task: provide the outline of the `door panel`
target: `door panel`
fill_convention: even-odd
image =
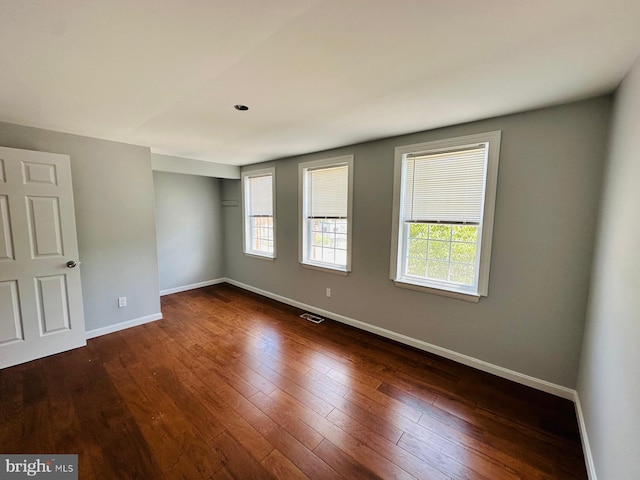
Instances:
[[[22,321],[20,311],[17,280],[0,282],[0,345],[12,342],[19,341],[24,339],[22,327]]]
[[[8,260],[14,260],[13,247],[13,242],[11,232],[10,220],[9,216],[8,197],[7,195],[0,195],[0,262]]]
[[[64,255],[63,248],[58,198],[52,197],[26,197],[27,205],[27,215],[29,219],[30,242],[32,258],[58,256]]]
[[[38,309],[38,313],[42,334],[44,335],[69,329],[69,314],[67,300],[66,276],[62,275],[57,275],[48,277],[36,278],[36,285]]]
[[[70,162],[69,156],[0,147],[0,369],[78,347],[86,344],[81,286],[80,267],[68,268],[66,264],[72,260],[79,264]]]
[[[57,185],[57,172],[56,165],[44,163],[36,163],[22,162],[23,172],[23,180],[24,184],[44,184]]]

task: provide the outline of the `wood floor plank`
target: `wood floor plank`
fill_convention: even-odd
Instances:
[[[530,479],[549,480],[554,477],[530,464],[521,456],[517,454],[512,446],[505,442],[498,449],[491,445],[491,438],[485,443],[485,439],[488,433],[472,427],[468,429],[452,427],[430,415],[423,415],[418,424],[407,420],[402,417],[397,417],[392,420],[393,424],[398,426],[401,430],[419,439],[431,438],[434,434],[444,439],[455,443],[479,456],[520,474],[523,479]],[[467,452],[458,456],[463,459],[468,456]],[[548,470],[548,465],[543,463],[542,469]],[[439,439],[433,440],[440,443]]]
[[[23,376],[24,365],[2,370],[0,374],[0,426],[0,445],[11,446],[19,450],[5,451],[6,453],[19,452],[22,447],[15,444],[22,439],[22,421],[25,417],[23,412],[24,406],[24,389],[25,385]]]
[[[257,461],[227,432],[223,432],[217,439],[213,446],[214,450],[222,460],[224,466],[226,467],[233,478],[251,480],[274,479],[276,477],[270,473]]]
[[[374,410],[381,406],[390,412],[403,416],[410,420],[417,422],[423,413],[416,409],[382,393],[377,390],[363,389],[353,389],[345,397],[345,398],[369,409]]]
[[[324,374],[313,369],[307,372],[305,380],[312,382],[314,386],[314,390],[328,392],[340,397],[344,397],[350,390],[350,387],[344,385],[338,381]]]
[[[217,394],[230,405],[270,443],[275,448],[269,455],[273,454],[275,450],[280,450],[275,457],[265,464],[263,459],[262,464],[274,466],[276,461],[281,462],[279,458],[280,452],[288,452],[294,457],[291,461],[295,468],[306,475],[317,475],[322,474],[324,478],[332,478],[335,473],[310,451],[324,438],[313,430],[297,420],[297,416],[292,412],[283,412],[270,408],[260,408],[251,401],[256,397],[265,396],[260,392],[256,392],[256,394],[248,399],[243,397],[227,385],[217,383]],[[301,443],[295,438],[301,438]],[[271,471],[275,475],[277,471]],[[294,435],[290,434],[290,430]]]
[[[156,458],[164,475],[169,476],[183,475],[187,478],[196,478],[204,474],[212,475],[221,466],[215,457],[211,457],[213,462],[201,463],[202,457],[200,451],[208,441],[198,433],[198,425],[189,423],[177,408],[148,375],[146,369],[138,364],[128,366],[123,372],[118,374],[119,382],[118,390],[125,400],[143,435],[151,449],[159,453]],[[114,365],[118,362],[113,362],[107,368],[111,374],[116,375]],[[127,374],[131,375],[128,381],[124,379]]]
[[[433,458],[423,462],[414,453],[379,435],[370,427],[358,422],[342,412],[336,409],[327,418],[335,425],[382,456],[388,459],[416,478],[427,478],[435,480],[445,480],[452,476],[446,467],[445,462],[439,458],[435,462]],[[437,451],[435,455],[440,456]]]
[[[307,480],[311,478],[299,469],[284,455],[275,448],[269,455],[262,460],[261,465],[276,478],[280,480],[293,480],[297,479],[302,480]]]
[[[570,402],[327,319],[318,326],[301,319],[299,309],[223,284],[162,297],[163,320],[89,340],[86,347],[0,371],[0,451],[4,453],[79,453],[80,479],[262,479],[279,478],[340,479],[400,479],[585,480],[587,476],[574,409]]]
[[[267,379],[276,386],[294,397],[302,403],[322,416],[326,416],[334,407],[329,403],[313,393],[285,377],[261,362],[255,357],[249,355],[241,359],[243,363]]]
[[[312,451],[322,441],[324,437],[311,427],[299,419],[301,413],[295,409],[283,409],[270,398],[261,393],[257,393],[249,399],[254,405],[266,414],[304,446]]]
[[[574,478],[571,473],[564,473],[556,458],[557,454],[548,457],[535,451],[532,447],[532,439],[519,435],[515,436],[509,431],[501,431],[491,424],[480,425],[472,418],[468,421],[439,408],[434,406],[434,409],[422,416],[419,422],[420,425],[427,425],[429,416],[496,449],[521,460],[534,467],[557,478]],[[578,473],[574,473],[579,478],[587,478]]]
[[[544,463],[551,458],[556,474],[571,475],[572,470],[580,468],[584,463],[574,456],[569,455],[555,444],[548,435],[541,436],[539,432],[534,429],[525,430],[516,422],[508,424],[487,417],[481,412],[465,404],[461,404],[450,399],[438,398],[434,404],[435,409],[430,410],[428,414],[435,414],[439,416],[445,411],[488,432],[494,437],[519,446],[526,446],[526,453],[523,448],[519,448],[519,455],[525,455],[529,458],[536,457]]]
[[[341,449],[332,444],[329,440],[324,439],[319,446],[315,449],[315,453],[327,463],[345,479],[354,480],[379,480],[386,477],[380,477],[370,470],[366,466],[358,462],[349,456]]]
[[[209,479],[211,480],[235,480],[235,478],[230,472],[228,468],[224,467],[224,468],[220,469],[214,476]]]
[[[436,400],[437,395],[433,394],[425,396],[421,395],[420,397],[382,381],[377,390],[402,403],[409,406],[418,411],[422,412],[429,409],[430,405]]]
[[[390,417],[387,411],[382,409],[379,413],[368,410],[356,404],[350,403],[346,408],[342,406],[338,407],[331,412],[327,418],[331,417],[339,411],[347,415],[351,418],[363,424],[368,425],[371,430],[395,444],[397,443],[404,432],[404,430],[398,427],[393,423],[389,421]],[[418,424],[401,416],[395,416],[399,418],[418,427]]]
[[[210,391],[201,390],[197,387],[192,391],[199,395],[209,407],[210,414],[223,426],[226,432],[230,432],[235,439],[239,442],[242,448],[250,453],[256,461],[261,461],[273,448],[270,442],[264,438],[254,424],[250,422],[226,403],[216,394]]]
[[[371,375],[370,376],[366,370],[355,370],[347,369],[333,368],[323,374],[352,389],[352,385],[360,385],[360,388],[364,388],[368,387],[372,389],[377,389],[382,382],[378,377]]]
[[[469,469],[468,470],[474,473],[469,477],[476,477],[478,474],[490,479],[506,479],[513,480],[521,477],[516,470],[507,465],[485,455],[475,450],[460,445],[454,441],[450,441],[429,431],[419,437],[415,437],[408,433],[404,433],[397,445],[413,453],[420,458],[428,458],[434,451],[447,456],[459,464],[459,459],[464,459],[462,468],[457,468],[458,472]]]
[[[324,417],[311,410],[308,410],[301,415],[300,419],[319,433],[333,444],[342,450],[349,456],[381,477],[402,479],[419,478],[413,476],[404,470],[395,463],[387,459],[371,448],[367,443],[363,442],[336,426]],[[269,396],[282,407],[291,409],[298,408],[302,405],[294,398],[284,392],[278,390]]]
[[[111,378],[104,369],[95,368],[92,372],[93,381],[84,388],[76,390],[72,395],[79,422],[84,430],[83,442],[89,445],[91,450],[98,450],[104,462],[100,467],[100,475],[104,478],[160,478],[163,474],[156,457],[141,433],[139,425],[131,415],[128,406],[118,393]],[[80,471],[83,472],[83,463],[88,459],[79,457]]]

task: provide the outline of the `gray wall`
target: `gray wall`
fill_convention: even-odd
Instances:
[[[586,306],[597,211],[610,108],[609,96],[587,101],[347,147],[326,152],[253,165],[246,170],[276,165],[278,254],[274,263],[242,255],[241,209],[224,209],[227,277],[282,296],[418,339],[550,382],[571,388],[575,387]],[[494,130],[503,130],[502,138],[489,295],[477,304],[395,287],[389,279],[394,150],[396,146]],[[298,263],[298,213],[297,166],[299,162],[354,153],[353,272],[347,277],[301,268]],[[240,200],[240,181],[223,180],[223,200]],[[332,298],[325,297],[325,287],[333,288]]]
[[[0,123],[0,146],[50,152],[70,155],[79,247],[86,328],[90,330],[159,313],[158,281],[152,174],[149,148],[135,146],[4,123]],[[128,296],[127,308],[117,308],[118,296]]]
[[[637,249],[640,244],[640,184],[640,59],[618,90],[615,99],[611,143],[603,194],[588,314],[579,375],[578,390],[597,473],[599,479],[630,480],[640,478],[640,256]]]
[[[155,192],[156,220],[158,251],[158,263],[160,290],[166,290],[224,277],[223,267],[221,201],[220,179],[171,173],[153,172]]]
[[[171,173],[178,173],[190,175],[197,175],[218,178],[240,179],[240,167],[231,165],[226,165],[205,161],[152,153],[151,158],[152,170]]]

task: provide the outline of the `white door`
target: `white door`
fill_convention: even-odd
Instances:
[[[86,344],[81,287],[70,164],[69,156],[0,147],[0,369],[81,346]]]

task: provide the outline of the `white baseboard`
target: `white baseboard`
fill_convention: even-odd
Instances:
[[[582,444],[588,476],[589,480],[597,480],[594,462],[588,437],[586,425],[582,408],[578,393],[576,390],[574,397],[574,402]]]
[[[162,290],[160,292],[160,296],[162,296],[185,291],[200,288],[217,284],[225,282],[226,281],[225,277],[211,280],[200,282],[183,286]]]
[[[89,339],[108,334],[154,321],[162,319],[162,313],[157,313],[123,322],[96,329],[90,330],[86,332],[86,338]]]
[[[527,375],[432,344],[395,332],[300,302],[227,278],[223,280],[235,286],[301,309],[305,310],[378,335],[443,357],[494,375],[573,401],[575,397],[575,390]]]

